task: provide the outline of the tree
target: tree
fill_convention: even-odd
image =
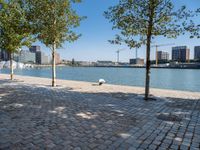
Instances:
[[[198,21],[199,24],[196,23],[195,25],[194,21],[190,21],[190,22],[186,24],[185,22],[185,30],[189,32],[191,34],[190,38],[198,38],[199,40],[200,36],[200,24]],[[196,16],[199,16],[200,12],[200,8],[198,8],[195,12]]]
[[[78,27],[82,19],[83,18],[78,16],[76,12],[71,8],[72,3],[80,2],[80,0],[72,0],[74,1],[68,0],[37,0],[31,1],[33,0],[27,0],[25,1],[21,0],[23,7],[26,12],[30,22],[32,25],[33,29],[33,33],[37,39],[38,39],[48,47],[51,49],[52,53],[52,86],[56,86],[56,71],[55,56],[56,48],[58,48],[62,46],[63,42],[67,41],[70,42],[77,40],[80,35],[78,35],[71,29]]]
[[[31,36],[29,25],[26,19],[24,11],[21,8],[19,4],[16,0],[4,0],[6,1],[1,1],[2,7],[0,10],[0,48],[4,49],[9,53],[10,59],[10,77],[12,81],[13,79],[13,54],[19,50],[22,46],[30,46],[30,45],[33,40]]]
[[[129,48],[139,47],[142,45],[146,45],[146,71],[145,92],[145,99],[146,101],[149,97],[150,71],[150,55],[152,39],[158,36],[163,36],[169,38],[175,38],[179,35],[185,31],[186,19],[193,16],[191,12],[186,10],[186,7],[184,6],[177,10],[174,9],[173,3],[169,0],[120,0],[118,5],[108,8],[110,9],[104,13],[105,17],[110,20],[113,24],[113,29],[117,29],[121,32],[116,35],[115,39],[109,41],[113,44],[120,44],[125,43]]]

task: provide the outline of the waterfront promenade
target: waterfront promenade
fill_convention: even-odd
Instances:
[[[8,80],[9,75],[0,74],[0,149],[62,149],[71,150],[69,149],[81,150],[100,149],[105,150],[109,149],[118,150],[153,149],[163,150],[167,149],[200,150],[200,93],[156,89],[152,89],[151,94],[158,100],[145,102],[143,99],[143,93],[144,89],[139,87],[135,87],[112,85],[106,84],[100,87],[95,83],[61,80],[57,80],[58,86],[54,88],[50,87],[51,79],[39,78],[34,77],[16,76],[14,81]]]

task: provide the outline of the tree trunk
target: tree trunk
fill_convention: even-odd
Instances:
[[[14,75],[13,70],[13,62],[12,53],[10,53],[10,79],[13,80],[13,73]]]
[[[55,55],[56,48],[56,44],[54,42],[52,52],[52,87],[55,87],[56,85],[56,68]]]
[[[150,37],[148,37],[147,42],[146,57],[146,75],[145,90],[145,100],[148,100],[149,96],[149,92],[150,78],[150,41],[151,41]]]
[[[145,98],[143,99],[148,100],[149,96],[149,92],[150,80],[150,69],[151,65],[150,62],[150,58],[151,42],[152,33],[153,25],[153,20],[155,8],[155,1],[153,0],[151,0],[149,4],[149,21],[148,26],[147,37],[146,52],[146,75],[145,90]]]

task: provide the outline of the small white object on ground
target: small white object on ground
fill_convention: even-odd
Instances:
[[[103,84],[107,82],[103,79],[99,79],[99,85],[102,85]]]

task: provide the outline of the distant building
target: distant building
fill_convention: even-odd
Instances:
[[[109,64],[114,62],[111,61],[97,61],[97,63]]]
[[[55,53],[55,60],[56,64],[60,64],[61,63],[60,54],[59,53]]]
[[[6,51],[2,49],[0,49],[0,60],[4,61],[8,61],[9,59],[9,53]]]
[[[14,53],[13,56],[13,60],[17,62],[19,62],[19,57],[20,53]]]
[[[172,60],[175,61],[181,62],[185,62],[189,61],[190,55],[190,50],[186,47],[188,46],[179,46],[177,47],[172,47]]]
[[[97,60],[96,65],[101,66],[110,66],[114,65],[114,62],[110,61],[98,61]]]
[[[35,53],[35,62],[38,64],[49,64],[49,60],[48,56],[47,56],[41,51],[40,46],[31,46],[31,48],[29,48],[29,51],[33,53]]]
[[[46,56],[43,52],[39,51],[37,51],[36,54],[36,63],[39,64],[49,64],[49,61],[48,56]]]
[[[122,66],[129,66],[130,63],[128,62],[118,62],[117,65]]]
[[[144,59],[137,58],[135,59],[130,59],[130,64],[133,65],[144,65]]]
[[[42,59],[41,64],[49,64],[49,57],[47,56],[43,53],[45,55],[42,55],[42,58],[41,61]]]
[[[36,55],[36,64],[41,64],[41,53],[43,52],[39,51],[35,53]]]
[[[35,53],[39,51],[41,51],[40,48],[40,46],[31,46],[29,49],[30,52]]]
[[[195,46],[194,49],[194,59],[196,60],[200,60],[200,46]]]
[[[72,61],[64,59],[62,59],[61,62],[62,64],[71,65],[72,63]]]
[[[94,66],[94,62],[84,61],[77,61],[78,65],[83,66]]]
[[[159,51],[157,52],[158,62],[165,62],[169,60],[169,53],[167,52],[161,51]]]
[[[35,53],[33,53],[29,51],[25,50],[23,50],[19,52],[18,56],[18,60],[16,60],[16,61],[24,63],[35,63],[36,58],[35,60],[36,57]]]
[[[60,58],[60,54],[56,52],[55,53],[55,62],[56,64],[60,64],[62,62]],[[50,58],[50,62],[52,63],[52,58]]]

